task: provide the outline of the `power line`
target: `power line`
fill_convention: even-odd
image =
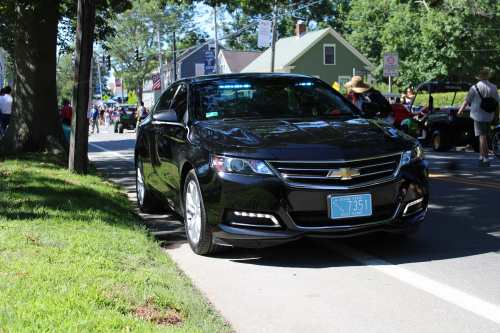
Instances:
[[[363,38],[359,38],[355,35],[351,35],[351,37],[353,37],[356,39],[366,42],[374,44],[376,44],[384,46],[393,46],[397,48],[404,49],[408,49],[422,51],[436,51],[436,49],[426,49],[422,48],[408,47],[397,45],[386,44],[369,40]],[[500,51],[500,49],[491,49],[471,50],[459,50],[445,49],[441,49],[441,51],[460,52],[485,52]]]

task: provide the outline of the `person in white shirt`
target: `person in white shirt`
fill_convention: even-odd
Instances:
[[[1,104],[2,110],[2,127],[4,134],[9,124],[12,107],[13,98],[12,97],[12,89],[10,86],[6,86],[4,89],[5,94],[2,99],[2,106]]]
[[[487,112],[481,108],[481,103],[483,98],[492,97],[499,104],[500,98],[497,87],[488,81],[493,75],[489,74],[489,70],[481,70],[479,74],[475,76],[480,82],[472,87],[466,97],[460,109],[457,114],[459,117],[463,117],[463,111],[467,104],[471,103],[470,117],[474,120],[474,128],[476,137],[479,137],[480,145],[480,157],[478,162],[478,166],[485,167],[490,167],[488,141],[489,129],[493,120],[498,120],[499,114],[498,104],[496,110],[493,112]]]

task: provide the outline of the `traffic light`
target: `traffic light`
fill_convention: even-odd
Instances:
[[[111,58],[109,54],[106,57],[107,61],[106,62],[108,72],[110,69],[111,71]]]
[[[137,48],[134,50],[135,60],[138,61],[139,61],[139,50]]]
[[[103,54],[101,58],[101,67],[106,67],[106,56]]]

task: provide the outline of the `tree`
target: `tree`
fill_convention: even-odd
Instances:
[[[63,47],[67,47],[67,41],[58,34],[58,27],[65,27],[69,37],[74,33],[77,1],[69,0],[3,0],[0,9],[0,41],[13,56],[15,80],[13,96],[14,98],[12,114],[9,129],[0,143],[0,148],[18,152],[27,151],[46,151],[61,154],[67,154],[69,147],[61,127],[58,112],[56,73],[56,48],[59,38],[59,44]],[[113,32],[107,23],[105,19],[132,7],[130,0],[118,1],[94,0],[97,8],[95,36],[101,38]]]
[[[65,54],[59,58],[56,67],[56,71],[57,95],[59,102],[63,99],[67,99],[71,101],[73,98],[74,69],[72,54]]]
[[[472,0],[424,1],[417,3],[408,1],[386,0],[371,2],[353,0],[350,20],[346,23],[354,32],[346,38],[373,62],[379,65],[374,74],[377,79],[383,80],[381,60],[383,52],[399,52],[400,77],[394,79],[401,89],[427,81],[458,81],[475,82],[474,74],[484,67],[488,67],[500,74],[500,56],[498,51],[483,51],[486,50],[499,49],[500,39],[496,31],[486,29],[500,29],[500,21],[493,19],[500,10],[500,4],[494,0],[470,1]]]
[[[159,30],[162,43],[169,42],[173,31],[182,32],[190,28],[192,16],[191,12],[193,8],[189,6],[165,6],[154,0],[137,0],[133,9],[126,11],[109,23],[117,32],[115,37],[109,39],[110,54],[112,58],[113,67],[116,73],[122,74],[126,90],[134,90],[139,102],[142,102],[143,82],[146,77],[154,68],[158,67],[158,62],[153,60],[153,56],[158,55],[158,43],[157,34]],[[134,49],[139,49],[140,56],[144,58],[144,61],[137,61],[134,56]]]

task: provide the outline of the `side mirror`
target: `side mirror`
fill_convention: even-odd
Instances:
[[[362,104],[362,109],[363,113],[362,117],[365,118],[369,118],[374,116],[378,113],[380,112],[380,105],[376,103],[366,103],[366,102]]]
[[[153,116],[152,116],[155,121],[166,122],[178,122],[177,115],[175,111],[176,110],[170,109],[168,110],[163,111],[153,114]]]

